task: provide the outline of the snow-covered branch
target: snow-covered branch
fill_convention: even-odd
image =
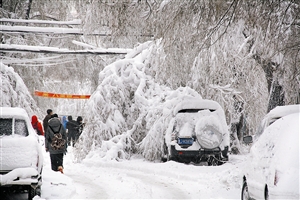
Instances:
[[[48,20],[32,20],[16,19],[2,18],[1,17],[0,22],[4,22],[19,23],[26,23],[43,24],[47,24],[64,25],[79,25],[81,24],[81,20],[79,19],[75,19],[71,21],[56,21],[50,20],[52,21]]]
[[[11,26],[1,25],[1,29],[0,32],[17,32],[28,33],[51,34],[70,34],[79,35],[83,35],[82,31],[80,29],[76,28],[67,28],[49,27],[41,27],[23,26]]]
[[[5,44],[1,44],[0,46],[0,50],[6,52],[24,52],[43,53],[63,54],[103,54],[101,55],[108,54],[106,55],[113,54],[125,54],[129,53],[132,49],[113,48],[103,49],[83,50],[72,50],[63,48],[63,49],[55,47],[34,46],[21,45]]]
[[[71,62],[75,60],[74,58],[68,58],[70,59],[62,58],[63,57],[59,55],[57,56],[45,57],[41,58],[27,59],[25,58],[21,59],[13,58],[5,56],[0,56],[1,62],[6,65],[11,65],[11,64],[16,65],[23,66],[21,65],[30,66],[34,66],[34,64],[38,64],[38,66],[46,65],[47,66],[64,63]]]
[[[77,41],[73,40],[72,43],[77,45],[80,46],[87,48],[96,49],[97,47],[92,45]]]

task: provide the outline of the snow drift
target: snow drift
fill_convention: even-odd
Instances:
[[[0,107],[20,107],[25,109],[29,115],[30,117],[34,114],[39,114],[40,112],[38,108],[37,107],[36,103],[29,92],[28,89],[21,78],[14,70],[12,67],[9,67],[0,62],[0,69],[1,73],[0,82],[1,87],[0,90]]]
[[[147,42],[142,44],[137,47],[122,60],[117,61],[107,66],[99,75],[99,83],[98,87],[89,100],[85,109],[86,122],[87,122],[85,129],[75,147],[74,153],[77,160],[81,160],[87,157],[92,157],[106,159],[129,159],[132,154],[139,153],[149,160],[159,159],[163,148],[164,136],[169,123],[173,116],[173,111],[178,104],[184,99],[188,97],[202,98],[196,91],[188,87],[183,87],[173,90],[165,86],[159,85],[150,74],[154,74],[151,67],[150,61],[150,57],[159,51],[159,40],[157,43],[151,42]]]

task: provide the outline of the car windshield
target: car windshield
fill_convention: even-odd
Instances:
[[[0,136],[7,136],[12,135],[13,129],[12,130],[13,123],[13,119],[11,118],[0,118]],[[28,131],[25,120],[19,119],[15,119],[14,128],[14,134],[15,134],[23,136],[28,136]]]

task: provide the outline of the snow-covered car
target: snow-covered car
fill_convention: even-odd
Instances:
[[[300,111],[300,105],[298,104],[299,105],[294,105],[278,106],[271,110],[263,119],[256,133],[256,135],[257,137],[261,135],[265,129],[275,121],[287,115],[294,113],[299,113]]]
[[[174,108],[173,118],[170,122],[165,136],[165,140],[163,160],[173,160],[183,162],[193,162],[197,163],[202,162],[206,162],[210,165],[218,165],[228,161],[229,139],[229,132],[225,117],[224,111],[220,105],[216,101],[193,98],[189,98],[184,100]]]
[[[266,128],[263,133],[251,148],[249,156],[246,163],[243,178],[243,183],[241,195],[241,199],[244,200],[255,198],[256,199],[300,199],[299,190],[299,120],[300,112],[288,115],[287,115],[277,120]]]
[[[41,192],[42,176],[43,158],[41,146],[39,142],[38,136],[32,127],[27,113],[23,108],[0,107],[0,156],[1,160],[0,167],[0,184],[1,190],[9,190],[13,188],[27,190],[29,199],[31,199],[36,195],[40,195]]]
[[[294,105],[277,106],[268,113],[266,114],[258,127],[255,135],[249,135],[244,137],[243,139],[244,143],[248,144],[254,142],[252,141],[256,141],[262,134],[266,128],[277,120],[287,115],[294,113],[299,113],[300,111],[300,105],[298,104]]]

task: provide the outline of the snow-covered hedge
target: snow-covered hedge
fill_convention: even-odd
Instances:
[[[164,135],[171,119],[175,106],[182,100],[187,97],[193,97],[202,98],[197,92],[188,87],[181,87],[174,91],[167,87],[158,84],[150,74],[154,74],[151,70],[150,57],[154,54],[159,51],[159,40],[157,43],[151,42],[147,42],[137,47],[122,60],[117,61],[107,66],[99,75],[99,85],[97,89],[91,97],[85,109],[86,122],[86,126],[77,144],[74,152],[77,159],[81,160],[87,157],[92,158],[115,159],[129,159],[132,154],[139,153],[149,160],[159,159],[162,151],[164,139]]]
[[[1,73],[0,82],[1,87],[0,88],[0,107],[20,107],[25,109],[29,115],[30,116],[34,114],[37,115],[41,112],[39,110],[37,107],[36,103],[32,97],[26,86],[20,76],[16,73],[12,67],[9,67],[0,62],[0,69]]]

